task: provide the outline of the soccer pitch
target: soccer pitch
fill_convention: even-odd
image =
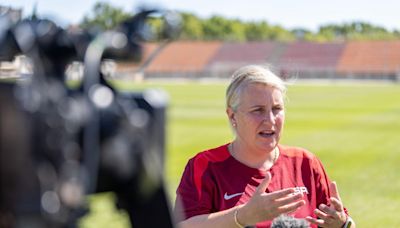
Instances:
[[[400,172],[397,168],[400,164],[400,85],[395,84],[373,83],[351,83],[312,84],[300,84],[289,85],[286,104],[286,121],[282,140],[282,144],[304,147],[316,154],[322,161],[330,178],[337,181],[342,200],[359,227],[400,227],[398,212],[400,208]],[[167,115],[166,181],[173,202],[175,195],[175,189],[188,159],[203,150],[229,142],[233,136],[229,127],[225,112],[225,90],[227,83],[178,82],[168,83],[160,82],[131,84],[125,83],[116,83],[121,90],[138,90],[144,88],[161,88],[169,94],[170,100]],[[91,199],[94,212],[81,222],[80,227],[129,227],[126,217],[116,213],[110,214],[110,196],[96,196]]]

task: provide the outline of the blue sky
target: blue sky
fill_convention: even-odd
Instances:
[[[211,15],[217,14],[231,18],[237,18],[248,21],[251,20],[265,20],[271,24],[280,25],[289,29],[297,27],[302,27],[316,31],[320,25],[331,23],[337,23],[350,22],[362,20],[391,30],[395,29],[400,30],[400,0],[332,0],[328,1],[320,0],[249,0],[245,1],[225,0],[144,0],[107,0],[114,5],[121,7],[128,12],[133,12],[138,6],[143,4],[160,6],[168,9],[181,10],[193,13],[201,17],[208,17]],[[39,15],[46,16],[51,16],[57,20],[57,22],[63,25],[71,23],[77,23],[82,19],[84,15],[89,13],[94,4],[97,0],[0,0],[1,5],[23,8],[25,14],[30,14],[36,1]]]

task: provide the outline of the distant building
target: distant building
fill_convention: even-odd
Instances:
[[[27,58],[23,56],[16,56],[13,61],[9,62],[5,61],[0,62],[0,78],[13,78],[20,77],[22,73],[24,75],[31,70],[28,69],[30,68],[28,62]],[[14,24],[18,22],[22,19],[22,9],[14,9],[10,7],[0,5],[0,15],[5,15],[6,13],[9,17],[12,23]]]

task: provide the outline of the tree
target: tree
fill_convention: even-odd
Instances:
[[[202,22],[199,18],[192,14],[188,13],[181,13],[182,23],[181,39],[198,40],[202,40],[204,37],[203,27]]]
[[[283,41],[294,41],[296,38],[294,34],[282,27],[277,25],[271,27],[270,37],[268,37],[272,40]]]
[[[228,20],[221,16],[217,16],[215,15],[208,19],[204,20],[202,24],[204,33],[204,38],[208,40],[223,40],[224,36],[229,36],[229,29]]]
[[[103,30],[106,30],[114,28],[123,21],[127,19],[133,15],[125,12],[121,8],[115,7],[110,4],[106,2],[98,2],[94,5],[92,15],[86,15],[81,23],[81,28],[89,28],[96,27]]]
[[[389,31],[382,27],[373,25],[365,22],[357,21],[359,22],[345,23],[340,25],[334,24],[325,25],[320,27],[319,30],[318,35],[323,35],[329,34],[329,36],[333,36],[333,39],[348,40],[381,40],[394,39],[399,37],[393,32],[393,33]]]
[[[181,12],[182,24],[180,39],[191,40],[210,40],[233,41],[261,41],[266,40],[283,41],[304,40],[321,42],[351,40],[377,40],[400,39],[400,30],[389,31],[382,27],[359,21],[349,23],[324,25],[319,28],[318,32],[313,32],[303,28],[298,28],[291,31],[278,25],[271,25],[264,21],[243,22],[237,19],[230,19],[222,16],[216,15],[209,18],[202,19],[191,13]],[[125,12],[121,9],[105,2],[97,2],[94,6],[90,15],[86,15],[81,23],[81,27],[88,29],[93,27],[101,30],[105,30],[114,28],[120,23],[133,15]],[[148,24],[158,39],[161,37],[163,22],[160,18],[149,18]]]
[[[265,22],[263,21],[261,22],[249,22],[245,24],[246,31],[245,29],[246,39],[249,41],[253,41],[266,40],[270,38],[271,30],[270,26]]]

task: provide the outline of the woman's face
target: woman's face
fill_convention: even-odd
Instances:
[[[241,93],[239,99],[239,104],[235,113],[232,109],[228,108],[227,113],[236,132],[236,140],[248,149],[259,151],[261,152],[270,151],[276,147],[280,139],[285,117],[283,95],[280,90],[260,83],[251,83],[244,88]]]

